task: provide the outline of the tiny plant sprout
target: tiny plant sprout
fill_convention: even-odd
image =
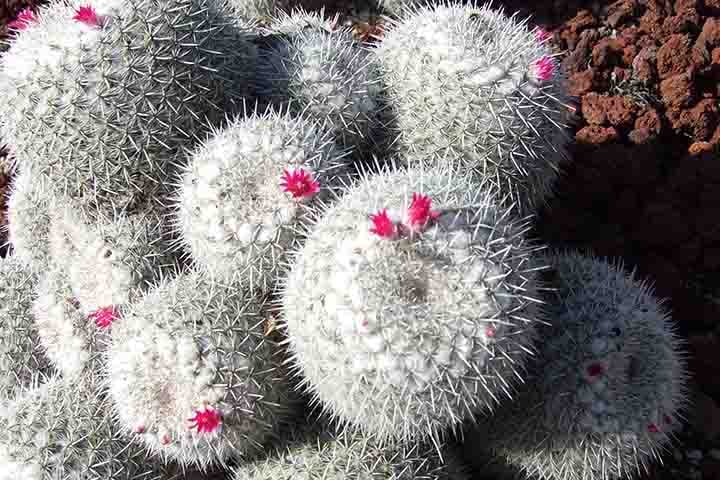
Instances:
[[[15,20],[8,23],[8,29],[19,31],[23,30],[27,27],[32,23],[37,21],[35,14],[30,8],[24,8],[18,15]]]
[[[294,199],[300,199],[312,196],[319,192],[320,189],[319,182],[314,180],[311,174],[307,172],[303,169],[299,169],[292,171],[285,169],[282,177],[281,186],[284,192],[290,193]]]

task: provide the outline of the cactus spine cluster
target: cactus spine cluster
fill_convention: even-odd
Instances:
[[[571,252],[554,252],[531,234],[537,210],[551,194],[563,157],[564,81],[544,32],[485,4],[381,2],[393,18],[375,45],[364,44],[322,12],[286,11],[292,2],[225,0],[52,0],[37,11],[25,10],[10,26],[11,38],[0,58],[0,136],[11,147],[15,177],[9,198],[10,256],[0,264],[0,480],[172,480],[204,478],[215,468],[240,480],[319,479],[468,480],[464,464],[451,452],[452,436],[464,432],[466,448],[545,480],[611,480],[631,476],[657,458],[679,427],[686,399],[686,369],[681,345],[665,308],[646,285],[609,260]],[[296,421],[318,412],[324,414],[309,430]]]

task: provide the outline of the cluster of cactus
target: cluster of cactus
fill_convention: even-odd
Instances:
[[[633,475],[656,458],[678,428],[687,396],[683,350],[663,304],[645,283],[616,263],[587,253],[554,251],[531,235],[535,215],[549,197],[564,160],[565,81],[547,42],[547,33],[486,4],[388,4],[387,28],[379,41],[366,44],[325,14],[252,0],[54,0],[36,11],[25,10],[11,25],[11,41],[0,59],[0,135],[12,150],[14,178],[8,201],[10,255],[0,263],[0,478],[119,480],[200,478],[218,472],[237,480],[364,478],[459,480],[470,478],[468,462],[459,457],[458,440],[473,459],[496,458],[535,477],[551,480],[608,480]]]

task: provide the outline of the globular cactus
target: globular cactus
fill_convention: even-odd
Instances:
[[[339,21],[339,14],[331,18],[326,15],[323,8],[319,11],[308,11],[300,7],[296,7],[289,13],[285,11],[281,10],[276,11],[266,26],[262,27],[261,31],[264,36],[291,35],[296,34],[307,29],[322,30],[330,33],[336,29]],[[260,51],[260,61],[264,52]]]
[[[17,389],[30,384],[37,378],[43,378],[53,372],[49,360],[44,356],[32,315],[33,290],[37,281],[37,275],[31,271],[17,258],[11,256],[0,260],[0,399],[4,396],[12,396]]]
[[[267,28],[269,32],[285,34],[276,37],[261,53],[258,65],[258,97],[276,106],[290,105],[294,112],[305,112],[320,121],[327,121],[342,146],[355,148],[364,151],[372,147],[381,127],[380,116],[382,89],[375,59],[354,37],[350,29],[333,29],[334,22],[324,19],[319,15],[297,10],[290,15],[282,15]]]
[[[16,35],[9,50],[0,58],[0,92],[5,100],[0,106],[0,134],[11,146],[19,164],[27,164],[37,173],[50,177],[57,193],[76,199],[85,199],[109,209],[131,207],[162,185],[177,149],[200,138],[209,125],[223,122],[225,113],[238,110],[242,100],[252,94],[256,51],[250,40],[250,31],[235,24],[222,0],[132,0],[101,2],[101,6],[112,6],[108,15],[101,15],[91,6],[83,6],[74,0],[70,3],[56,2],[41,10],[32,22]]]
[[[538,271],[543,266],[535,261],[539,247],[525,237],[527,225],[496,204],[491,194],[451,169],[402,171],[391,169],[380,174],[367,176],[333,204],[324,209],[310,229],[305,245],[293,256],[293,265],[282,288],[281,308],[296,373],[303,376],[303,385],[327,412],[383,439],[411,441],[440,437],[445,430],[455,427],[476,412],[489,410],[504,396],[511,395],[513,384],[522,378],[522,366],[532,348],[535,326],[543,318],[538,295]]]
[[[107,400],[97,395],[94,389],[97,383],[88,375],[81,379],[70,382],[55,375],[42,384],[35,384],[24,390],[13,400],[0,406],[0,423],[3,427],[0,431],[0,480],[55,480],[59,479],[78,480],[145,480],[151,478],[157,480],[179,480],[184,478],[177,465],[165,466],[153,461],[138,446],[134,445],[115,427],[112,410]]]
[[[29,268],[38,272],[46,268],[50,261],[49,236],[49,217],[50,185],[45,177],[35,174],[29,169],[23,168],[15,174],[10,189],[7,204],[7,225],[8,239],[13,251],[13,256]]]
[[[99,326],[105,327],[119,315],[122,306],[134,300],[165,272],[173,271],[180,261],[173,252],[169,222],[166,214],[152,203],[132,212],[120,211],[108,215],[102,210],[79,210],[74,203],[53,206],[51,214],[50,239],[50,249],[52,256],[65,273],[84,314],[94,317]]]
[[[464,5],[454,2],[443,2],[435,6],[412,6],[398,19],[389,21],[383,38],[376,50],[383,79],[388,87],[387,100],[396,116],[398,144],[409,153],[405,161],[411,164],[419,162],[433,164],[450,162],[462,165],[466,171],[494,184],[517,205],[523,215],[534,213],[549,198],[564,155],[564,146],[567,141],[563,128],[565,94],[564,79],[541,30],[530,30],[525,23],[486,6]]]
[[[438,450],[435,446],[421,445],[407,445],[386,446],[372,437],[344,431],[336,434],[323,431],[319,436],[309,432],[297,432],[289,445],[263,460],[242,465],[233,469],[232,480],[322,479],[329,478],[352,480],[379,478],[389,480],[470,480],[469,474],[453,452],[444,445]]]
[[[108,341],[108,331],[100,326],[82,312],[79,301],[75,297],[65,272],[57,266],[50,266],[42,275],[36,287],[32,310],[39,339],[45,355],[52,363],[56,370],[62,373],[64,379],[76,378],[89,369],[95,370],[101,367],[101,358],[100,353]]]
[[[194,465],[202,469],[214,464],[223,465],[232,457],[247,458],[258,453],[292,411],[294,402],[282,364],[281,350],[269,331],[263,297],[250,295],[233,281],[220,281],[200,272],[189,272],[161,283],[128,309],[122,320],[114,325],[107,356],[108,390],[124,432],[135,434],[148,449],[164,458],[172,458],[184,465]]]
[[[547,303],[552,326],[545,328],[539,355],[533,363],[527,381],[514,401],[501,406],[492,417],[479,420],[478,426],[466,436],[467,443],[491,449],[528,474],[550,480],[606,480],[633,477],[658,458],[672,437],[680,428],[682,411],[686,408],[686,386],[687,374],[682,343],[673,332],[674,328],[667,311],[646,283],[625,272],[621,265],[580,252],[559,252],[549,257],[555,293]]]
[[[308,116],[295,116],[288,112],[278,113],[269,110],[262,114],[254,113],[246,118],[239,118],[224,130],[218,132],[196,151],[184,169],[176,203],[175,226],[180,240],[196,263],[217,275],[232,276],[239,272],[244,283],[254,290],[270,291],[283,268],[286,253],[298,240],[300,228],[313,205],[339,187],[339,180],[346,172],[347,152],[335,144],[332,132]]]

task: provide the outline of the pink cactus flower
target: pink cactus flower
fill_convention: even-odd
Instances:
[[[543,56],[543,57],[534,61],[532,65],[532,73],[535,78],[539,81],[546,81],[552,78],[555,74],[556,66],[554,60],[549,56]]]
[[[93,319],[97,327],[102,328],[106,328],[110,326],[113,322],[119,318],[119,312],[115,306],[110,306],[106,307],[103,307],[92,312],[88,316],[88,318]]]
[[[37,21],[35,14],[30,8],[24,8],[18,15],[15,19],[7,24],[8,29],[20,31],[28,27],[32,23]]]
[[[289,192],[295,199],[308,197],[312,196],[319,192],[320,189],[319,182],[313,180],[313,176],[302,169],[300,169],[290,172],[285,168],[281,182],[281,186],[284,192]]]
[[[397,230],[396,226],[389,217],[386,209],[382,209],[377,213],[370,216],[373,226],[369,231],[383,238],[393,238],[397,234]]]
[[[196,428],[199,433],[215,431],[221,424],[222,420],[220,412],[209,406],[207,406],[203,409],[196,410],[195,416],[187,420],[193,423],[192,428]]]
[[[544,29],[540,27],[538,27],[534,32],[535,38],[538,43],[544,43],[550,39],[551,39],[553,35],[551,33]]]
[[[587,372],[588,376],[593,377],[593,378],[598,377],[603,374],[605,370],[604,366],[600,363],[593,363],[587,367]]]
[[[647,431],[651,433],[657,433],[659,432],[659,428],[654,423],[649,425],[648,424]]]
[[[407,212],[407,217],[405,225],[412,231],[418,231],[425,228],[428,223],[438,218],[440,214],[437,212],[431,210],[431,200],[429,196],[424,195],[417,193],[413,193],[412,200]]]
[[[78,8],[75,15],[73,19],[79,22],[84,23],[90,26],[95,27],[101,25],[101,17],[98,16],[95,10],[92,6],[88,5],[83,5]]]

